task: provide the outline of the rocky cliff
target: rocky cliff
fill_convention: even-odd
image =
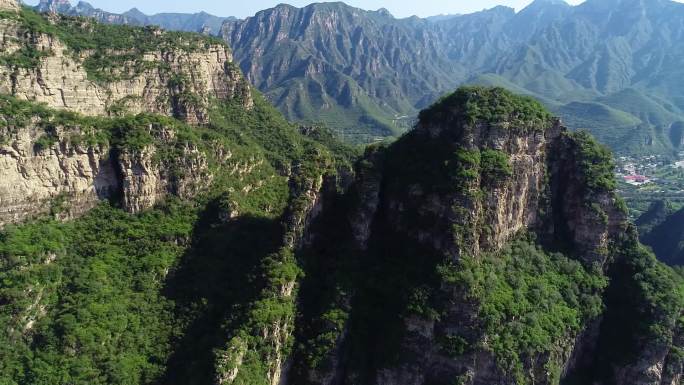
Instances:
[[[650,384],[677,383],[682,375],[677,321],[682,311],[681,281],[640,247],[615,191],[610,153],[584,133],[571,133],[533,101],[515,97],[500,89],[463,88],[422,113],[416,129],[387,148],[370,149],[359,165],[356,183],[335,203],[329,203],[311,230],[312,243],[302,251],[306,277],[302,284],[299,335],[302,349],[295,349],[290,383],[335,384],[525,384],[593,383]],[[662,302],[651,297],[649,285],[670,288],[669,298]],[[627,304],[616,297],[619,292],[630,293],[633,302]],[[647,303],[653,306],[647,313],[639,309]],[[629,317],[632,321],[619,325],[619,318]],[[659,338],[645,330],[660,329]]]
[[[136,212],[149,208],[169,193],[189,198],[211,182],[207,164],[208,154],[198,149],[198,145],[176,137],[179,123],[162,119],[161,115],[173,117],[191,124],[207,124],[209,112],[216,103],[228,103],[246,111],[253,107],[252,92],[237,68],[232,65],[230,50],[224,45],[198,35],[174,35],[154,29],[133,28],[107,31],[107,27],[88,20],[57,16],[41,17],[9,0],[3,4],[4,12],[0,21],[0,67],[0,93],[12,96],[2,98],[3,125],[0,129],[0,175],[6,183],[0,186],[1,225],[48,212],[56,199],[64,201],[64,218],[82,214],[104,199],[120,199],[125,210]],[[140,133],[145,140],[132,146],[122,143],[133,132]],[[158,115],[134,119],[124,118],[139,113]],[[170,147],[178,158],[167,158]],[[111,39],[112,45],[105,47],[102,39]]]
[[[180,141],[176,136],[180,125],[159,118],[142,116],[131,121],[121,119],[89,121],[81,115],[60,116],[60,112],[41,107],[22,117],[19,112],[22,108],[31,110],[32,104],[3,96],[1,110],[6,124],[0,131],[0,177],[7,182],[0,186],[0,225],[22,221],[40,214],[51,213],[63,218],[73,218],[86,212],[102,200],[120,200],[124,209],[130,212],[139,212],[149,208],[170,194],[186,198],[192,197],[213,180],[208,167],[208,152],[199,149],[197,144]],[[130,131],[118,137],[105,129],[109,125],[129,125]],[[134,135],[144,135],[147,140],[134,145],[121,143]],[[166,154],[172,150],[176,159]]]
[[[0,10],[18,10],[19,8],[19,4],[14,0],[2,0],[0,3]]]
[[[193,35],[164,32],[153,27],[145,29],[136,28],[108,31],[106,26],[88,20],[53,15],[36,23],[28,23],[33,14],[27,9],[3,15],[0,28],[3,37],[0,46],[3,68],[0,72],[0,92],[13,95],[21,99],[44,103],[51,107],[66,109],[90,115],[105,115],[113,113],[124,107],[131,113],[142,112],[157,113],[177,117],[192,123],[206,123],[208,105],[212,99],[224,100],[239,99],[247,109],[252,104],[249,88],[236,67],[232,65],[232,55],[225,45]]]
[[[21,221],[32,215],[49,212],[51,203],[58,199],[68,200],[70,214],[81,214],[92,208],[101,199],[109,198],[119,190],[119,179],[107,147],[71,145],[68,141],[59,140],[49,148],[36,149],[36,142],[43,134],[43,130],[33,127],[21,131],[8,138],[4,136],[4,142],[0,149],[1,178],[4,182],[0,188],[0,226],[10,223]]]

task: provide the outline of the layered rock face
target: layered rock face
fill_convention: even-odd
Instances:
[[[119,181],[114,163],[107,147],[73,145],[66,141],[60,141],[47,149],[37,149],[35,144],[39,137],[43,135],[43,129],[33,128],[22,130],[15,135],[4,145],[0,145],[0,178],[3,182],[0,186],[0,227],[8,223],[18,222],[34,214],[44,213],[50,210],[50,204],[56,199],[66,200],[69,206],[66,215],[71,216],[81,214],[94,206],[98,201],[112,196],[119,189]]]
[[[212,176],[208,169],[207,156],[196,147],[185,145],[181,150],[180,158],[172,161],[156,159],[160,147],[174,143],[173,131],[163,128],[156,144],[148,145],[141,149],[126,149],[103,144],[73,143],[69,137],[79,131],[73,127],[57,129],[53,142],[42,146],[39,141],[45,137],[44,128],[35,125],[18,130],[14,133],[3,137],[6,143],[0,145],[0,178],[4,183],[0,187],[0,227],[10,223],[16,223],[38,215],[51,212],[58,217],[66,219],[82,215],[102,200],[120,200],[123,208],[130,212],[139,212],[149,208],[170,194],[189,199],[211,182]],[[174,173],[171,169],[181,169],[182,173]]]
[[[19,8],[19,4],[15,1],[17,0],[0,0],[0,10],[18,10]]]
[[[158,50],[141,53],[141,60],[133,59],[119,63],[111,71],[109,79],[93,79],[94,75],[88,72],[86,62],[94,52],[86,50],[77,53],[55,35],[30,30],[18,20],[4,19],[0,21],[0,28],[3,38],[0,42],[0,51],[9,56],[26,51],[35,52],[40,56],[35,66],[30,67],[5,64],[0,73],[0,93],[13,95],[21,99],[44,103],[51,107],[70,110],[89,115],[106,115],[117,109],[125,108],[131,113],[143,112],[169,115],[193,123],[207,123],[206,111],[211,99],[228,100],[239,98],[247,109],[252,105],[250,91],[239,70],[232,65],[232,56],[228,48],[222,45],[180,41],[178,46],[169,46]],[[160,30],[151,32],[150,39],[164,40],[166,32]],[[126,52],[105,50],[104,55],[127,56]],[[204,45],[196,48],[182,47],[188,45]]]
[[[0,226],[52,210],[50,202],[58,198],[66,203],[62,216],[69,217],[83,213],[102,199],[119,199],[126,210],[136,212],[149,208],[165,195],[171,193],[188,198],[210,182],[206,155],[194,145],[179,145],[179,158],[164,162],[159,160],[160,146],[176,146],[174,131],[163,122],[140,128],[153,137],[152,144],[132,149],[105,141],[95,145],[70,141],[71,136],[87,136],[93,129],[84,127],[88,120],[73,119],[65,124],[53,122],[62,110],[96,117],[130,115],[141,113],[171,116],[191,124],[207,124],[209,108],[214,101],[228,102],[249,110],[253,105],[251,90],[237,67],[233,66],[231,53],[225,45],[203,40],[194,35],[171,37],[161,30],[149,29],[127,30],[149,40],[138,43],[158,49],[148,51],[132,46],[129,50],[75,49],[58,38],[75,39],[74,33],[94,34],[99,25],[54,15],[44,19],[45,25],[37,26],[25,23],[25,12],[13,0],[2,2],[2,8],[16,10],[18,14],[0,19],[0,51],[3,59],[0,68],[0,94],[12,95],[12,99],[3,100],[3,108],[22,100],[43,105],[42,109],[23,123],[14,122],[14,110],[8,107],[6,123],[0,129],[1,180],[9,182],[0,186]],[[97,37],[81,36],[85,40]],[[34,108],[27,105],[18,109]],[[106,126],[107,121],[97,123]]]

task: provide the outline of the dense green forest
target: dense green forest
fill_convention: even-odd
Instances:
[[[48,217],[5,227],[0,234],[0,305],[2,324],[0,370],[3,384],[138,384],[159,382],[168,376],[184,383],[210,383],[214,372],[215,350],[228,339],[235,326],[248,323],[248,309],[257,301],[267,278],[281,268],[269,265],[267,256],[278,251],[283,235],[282,220],[291,197],[286,173],[295,164],[304,179],[329,171],[348,168],[357,151],[336,141],[323,127],[308,127],[303,135],[255,92],[255,107],[248,111],[234,103],[216,103],[211,110],[211,123],[207,126],[191,126],[171,118],[154,115],[121,116],[109,118],[83,116],[4,96],[0,100],[0,111],[7,119],[7,135],[33,124],[45,131],[35,143],[36,151],[45,151],[63,140],[74,145],[106,146],[134,152],[150,145],[158,147],[155,160],[174,173],[184,173],[175,165],[187,144],[198,146],[207,157],[214,180],[195,201],[189,202],[172,198],[153,209],[138,215],[122,212],[116,199],[102,204],[81,218],[63,223],[50,218],[66,208],[56,199]],[[216,148],[231,149],[231,164],[252,163],[257,165],[249,174],[237,175],[211,155]],[[159,130],[174,131],[173,141],[160,140]],[[232,212],[239,212],[237,219],[227,220]]]

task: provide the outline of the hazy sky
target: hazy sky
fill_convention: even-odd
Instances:
[[[204,11],[221,16],[230,16],[243,17],[250,16],[260,10],[272,7],[280,3],[287,3],[297,6],[303,6],[315,1],[310,0],[228,0],[153,0],[87,0],[94,6],[111,12],[122,12],[135,7],[148,14],[160,12],[193,12]],[[374,10],[384,7],[388,9],[397,17],[407,17],[412,15],[427,16],[442,14],[467,13],[477,11],[497,5],[506,5],[519,9],[529,4],[532,0],[374,0],[345,0],[346,3],[360,8]],[[39,0],[25,0],[25,3],[33,5],[37,4]],[[577,4],[583,0],[570,0],[569,3]],[[72,0],[74,4],[78,1]]]

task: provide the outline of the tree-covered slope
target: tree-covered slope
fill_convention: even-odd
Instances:
[[[318,127],[301,128],[287,122],[261,95],[248,89],[239,99],[220,94],[204,101],[206,120],[200,124],[170,110],[168,114],[137,112],[138,103],[121,103],[103,113],[84,114],[6,95],[0,95],[0,223],[0,382],[4,384],[92,384],[213,383],[221,357],[215,352],[239,333],[250,333],[265,322],[253,309],[264,309],[274,315],[288,314],[295,304],[287,297],[276,305],[268,301],[282,282],[298,272],[291,252],[325,175],[329,180],[353,158],[355,151],[335,141],[329,133]],[[146,57],[148,68],[160,66],[180,89],[177,78],[186,69],[182,66],[165,67],[163,62],[149,62],[149,51],[176,52],[190,47],[197,56],[210,51],[216,61],[215,40],[197,35],[169,35],[142,28],[97,25],[83,19],[44,17],[11,3],[2,3],[0,26],[11,45],[14,28],[27,28],[33,36],[49,35],[53,42],[88,44],[90,52],[117,48],[106,68],[116,73],[122,63],[116,59]],[[84,89],[93,86],[93,81],[77,73],[70,79]],[[83,23],[101,35],[71,35],[72,28],[85,28]],[[231,86],[233,78],[214,77],[215,89]],[[103,77],[97,81],[103,88],[121,80]],[[48,55],[37,57],[34,66],[42,66],[51,59]],[[18,63],[5,63],[10,70],[24,71]],[[136,75],[154,81],[155,77],[144,71]],[[223,61],[220,68],[231,69],[231,62]],[[201,97],[186,87],[186,95]],[[104,42],[116,42],[116,47],[104,46]],[[84,111],[98,111],[82,105]]]

